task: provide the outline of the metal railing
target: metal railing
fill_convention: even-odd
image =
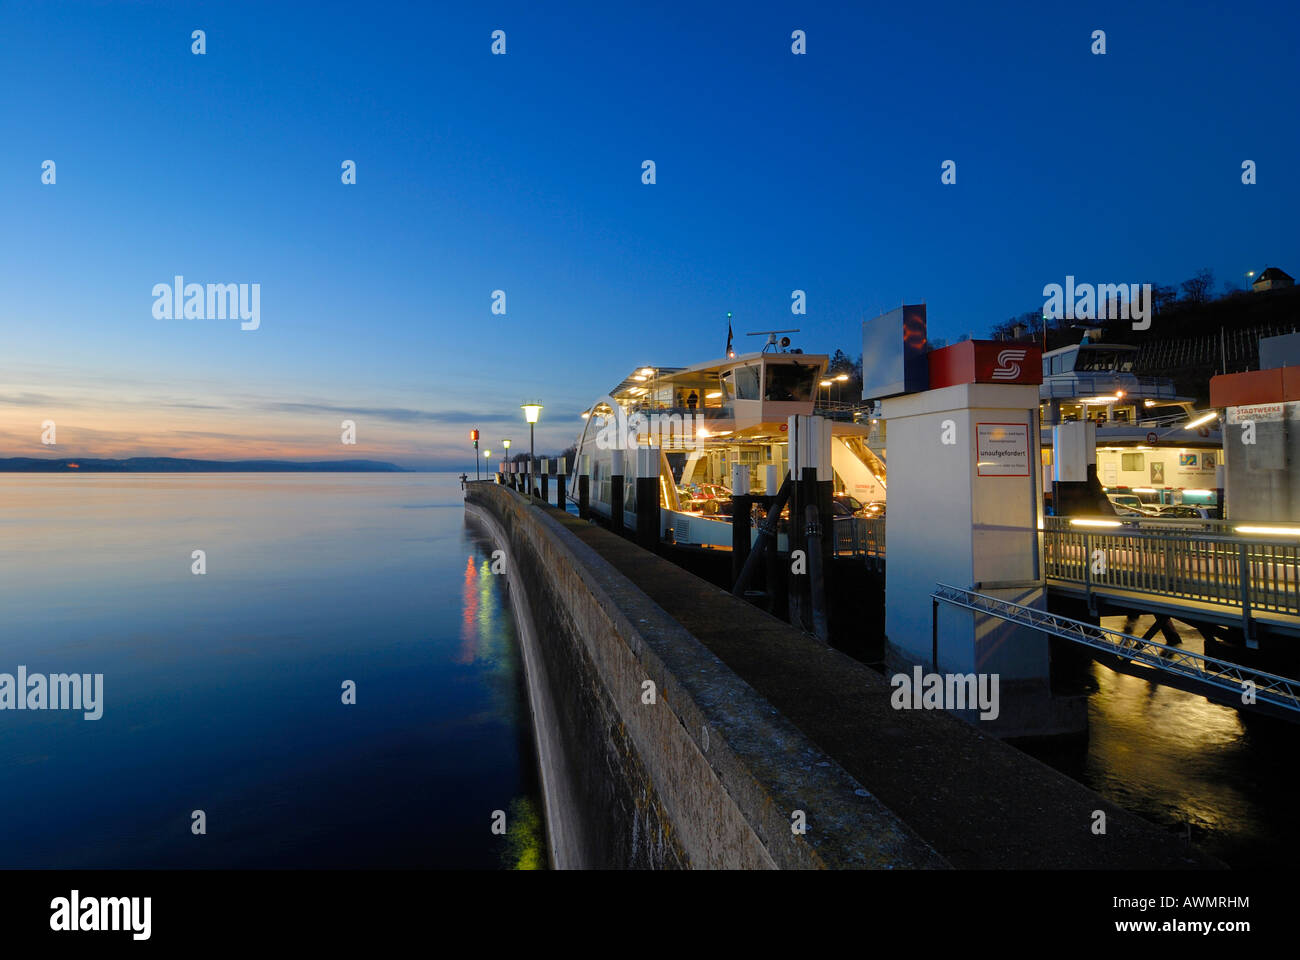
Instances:
[[[836,555],[864,558],[870,567],[882,567],[885,555],[885,521],[884,517],[876,518],[844,517],[835,520],[833,524],[835,538],[834,547]]]
[[[1044,527],[1048,530],[1079,530],[1078,526],[1072,525],[1071,521],[1077,519],[1088,521],[1099,520],[1120,525],[1117,529],[1145,531],[1155,533],[1178,531],[1220,536],[1232,536],[1235,528],[1243,525],[1243,521],[1234,521],[1210,518],[1155,517],[1122,515],[1116,515],[1111,517],[1075,517],[1049,516],[1044,518]],[[1300,527],[1296,528],[1297,537],[1300,537]],[[1105,532],[1106,528],[1096,528]]]
[[[1123,390],[1127,399],[1178,399],[1175,384],[1171,379],[1135,375],[1126,373],[1101,371],[1058,374],[1050,374],[1044,378],[1040,388],[1040,399],[1070,399],[1075,397],[1097,395],[1106,396],[1114,394],[1116,390]]]
[[[1043,531],[1046,578],[1082,586],[1086,593],[1117,591],[1148,593],[1168,598],[1235,608],[1249,633],[1251,617],[1261,612],[1300,616],[1300,541],[1293,539],[1250,539],[1227,535],[1226,521],[1199,521],[1213,526],[1206,530],[1159,528],[1160,521],[1146,521],[1114,528],[1071,524],[1070,518],[1047,518]]]
[[[938,583],[931,597],[935,604],[943,602],[1037,630],[1133,661],[1165,673],[1172,674],[1238,695],[1252,689],[1257,701],[1300,714],[1300,682],[1244,666],[1047,612],[959,587]]]

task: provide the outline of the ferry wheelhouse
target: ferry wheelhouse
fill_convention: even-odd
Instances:
[[[609,518],[614,451],[618,446],[618,428],[624,426],[636,449],[624,449],[624,523],[630,528],[636,524],[636,457],[657,457],[662,531],[676,543],[713,547],[731,547],[730,498],[734,467],[741,466],[753,494],[774,496],[788,470],[788,417],[820,414],[832,419],[832,464],[835,492],[845,503],[877,504],[885,500],[884,429],[859,402],[831,400],[836,381],[826,381],[828,356],[780,350],[772,339],[764,350],[685,367],[642,367],[633,371],[583,414],[586,421],[577,441],[577,455],[591,457],[590,510]]]
[[[1212,411],[1197,411],[1194,398],[1178,395],[1172,379],[1135,375],[1138,346],[1089,342],[1086,336],[1082,343],[1044,353],[1040,405],[1045,466],[1051,463],[1051,426],[1065,421],[1088,420],[1096,423],[1097,476],[1108,493],[1136,493],[1142,502],[1214,504],[1216,467],[1222,462],[1222,436]]]

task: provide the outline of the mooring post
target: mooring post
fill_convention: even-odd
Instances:
[[[733,596],[742,597],[757,568],[759,561],[765,553],[776,556],[777,529],[780,513],[788,501],[793,485],[787,476],[759,529],[759,536],[732,590]]]
[[[636,493],[637,541],[644,549],[653,551],[657,549],[660,537],[661,514],[660,493],[660,451],[658,447],[646,446],[637,448]]]
[[[589,520],[590,474],[590,455],[583,454],[580,459],[578,466],[578,507],[580,519]]]
[[[789,568],[786,573],[789,589],[788,605],[789,623],[801,629],[806,627],[806,607],[809,602],[807,567],[808,552],[805,525],[802,521],[807,507],[816,504],[815,484],[816,474],[814,417],[796,415],[789,417],[787,438],[791,487],[788,534],[789,552]]]
[[[814,416],[811,420],[814,442],[812,456],[809,462],[815,469],[816,476],[815,487],[821,534],[821,543],[823,562],[823,573],[828,575],[831,569],[830,563],[837,551],[837,540],[834,525],[833,497],[834,491],[832,464],[832,423],[828,418]]]
[[[739,581],[751,548],[751,513],[753,500],[750,495],[749,468],[742,464],[732,464],[732,583]]]
[[[549,502],[549,482],[550,460],[545,458],[540,461],[540,497],[544,503]]]
[[[829,638],[825,606],[825,591],[822,543],[824,534],[818,520],[819,510],[814,504],[809,504],[805,509],[806,537],[808,548],[808,566],[812,621],[814,634],[825,644]]]
[[[613,449],[611,453],[610,527],[614,533],[622,535],[625,527],[624,510],[624,471],[625,451],[621,449]]]
[[[557,459],[556,480],[556,507],[563,512],[566,508],[565,500],[566,490],[566,465],[565,458],[562,456]]]

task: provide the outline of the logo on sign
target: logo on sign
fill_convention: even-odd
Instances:
[[[995,380],[1017,380],[1021,374],[1020,361],[1024,360],[1027,354],[1027,350],[1022,348],[1009,348],[998,352],[997,364],[990,377]]]

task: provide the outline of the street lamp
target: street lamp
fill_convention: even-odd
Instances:
[[[502,440],[505,451],[504,455],[507,462],[509,461],[509,451],[511,444],[511,440],[507,438]]]
[[[834,378],[834,380],[840,383],[848,382],[849,377],[846,373],[841,373]],[[842,392],[839,397],[842,401]]]
[[[824,379],[820,381],[819,387],[827,389],[827,393],[826,397],[828,406],[830,401],[830,388],[832,385],[833,381],[829,379]]]
[[[535,427],[544,406],[540,403],[525,403],[520,406],[530,427],[530,457],[528,473],[529,479],[529,495],[533,495],[533,474],[535,467]]]

